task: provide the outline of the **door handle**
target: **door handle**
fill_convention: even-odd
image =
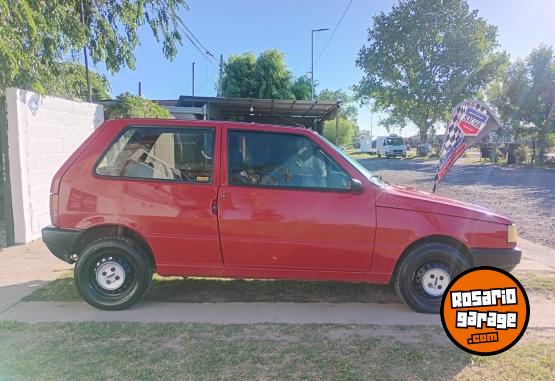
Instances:
[[[217,198],[212,201],[211,210],[213,214],[217,216],[218,214],[218,200]]]

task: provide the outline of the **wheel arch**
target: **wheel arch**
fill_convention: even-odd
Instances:
[[[416,240],[406,247],[403,252],[398,259],[395,266],[392,279],[395,277],[399,268],[399,265],[409,252],[416,247],[423,244],[428,243],[443,243],[451,246],[459,250],[473,267],[474,263],[473,259],[469,249],[460,241],[450,236],[442,235],[430,235]]]
[[[86,229],[80,233],[74,247],[73,252],[78,254],[90,243],[98,239],[108,237],[125,237],[133,240],[139,244],[146,252],[153,268],[156,268],[156,262],[151,248],[147,240],[138,232],[126,226],[111,224],[107,224],[103,225],[97,225]]]

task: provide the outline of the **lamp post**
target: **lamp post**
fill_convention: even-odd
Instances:
[[[321,28],[319,29],[312,29],[311,32],[311,97],[313,101],[314,99],[314,48],[314,41],[313,43],[314,37],[314,33],[316,32],[327,31],[330,29],[328,28]]]

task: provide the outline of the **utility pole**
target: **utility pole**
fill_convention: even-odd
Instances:
[[[86,42],[83,48],[83,49],[85,68],[85,73],[87,85],[88,98],[88,102],[92,102],[92,93],[90,77],[88,66],[88,59]],[[85,26],[85,22],[84,11],[83,0],[81,0],[80,3],[80,7],[81,21],[84,28]]]
[[[220,97],[222,96],[222,87],[223,69],[223,54],[220,54],[219,76],[218,88],[218,92],[217,96]]]
[[[330,29],[328,28],[322,28],[318,29],[312,29],[311,32],[311,99],[314,100],[314,89],[315,91],[314,84],[314,41],[313,43],[314,37],[314,33],[316,32],[327,31]]]
[[[370,112],[370,140],[372,143],[373,135],[373,114],[371,110]]]
[[[140,80],[138,83],[138,96],[142,96],[142,84]]]
[[[195,78],[195,62],[193,62],[192,65],[192,96],[194,96],[194,92]]]

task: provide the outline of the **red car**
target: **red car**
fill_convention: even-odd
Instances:
[[[144,120],[107,120],[72,155],[54,177],[51,188],[51,225],[42,231],[44,242],[57,257],[75,265],[75,279],[78,290],[87,302],[98,308],[112,310],[128,308],[141,297],[149,285],[154,271],[163,276],[186,276],[320,280],[332,280],[386,284],[392,282],[403,300],[416,311],[437,313],[443,292],[452,278],[465,269],[473,266],[490,265],[510,270],[520,262],[521,252],[516,246],[516,229],[511,220],[477,206],[386,183],[316,133],[303,128],[212,121]]]

